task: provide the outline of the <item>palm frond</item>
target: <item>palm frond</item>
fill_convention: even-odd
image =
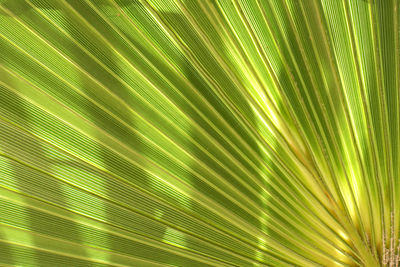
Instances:
[[[400,218],[399,147],[400,121],[399,70],[399,1],[395,0],[192,0],[0,0],[0,263],[13,266],[382,266],[397,266],[400,261],[399,226]]]

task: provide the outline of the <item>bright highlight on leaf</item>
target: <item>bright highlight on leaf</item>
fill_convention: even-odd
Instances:
[[[399,171],[400,109],[399,0],[21,0],[0,0],[0,264],[7,266],[376,266],[398,266],[400,262],[400,188]]]

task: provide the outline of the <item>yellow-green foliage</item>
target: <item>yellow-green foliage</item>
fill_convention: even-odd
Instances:
[[[399,0],[0,0],[0,264],[11,266],[376,266],[384,265],[395,266],[399,263],[400,192],[399,171],[400,110]]]

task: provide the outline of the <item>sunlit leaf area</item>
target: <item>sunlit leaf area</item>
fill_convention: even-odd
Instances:
[[[0,0],[0,266],[88,267],[93,266],[173,266],[186,267],[209,266],[338,266],[397,267],[400,263],[400,155],[400,90],[399,0]]]

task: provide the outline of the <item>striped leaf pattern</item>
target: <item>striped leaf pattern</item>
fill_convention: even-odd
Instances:
[[[399,162],[400,117],[399,0],[0,0],[0,264],[7,266],[372,266],[397,266],[400,261],[399,245],[400,201]]]

